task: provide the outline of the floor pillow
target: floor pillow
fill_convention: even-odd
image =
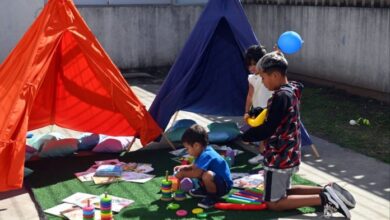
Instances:
[[[176,121],[172,126],[172,127],[167,130],[166,133],[165,133],[168,139],[173,142],[181,142],[181,138],[185,131],[190,127],[197,123],[193,120],[189,119],[183,119]]]
[[[190,119],[181,119],[176,121],[175,121],[172,126],[173,129],[182,128],[188,128],[197,123],[194,120]]]
[[[240,131],[236,123],[234,122],[225,122],[217,123],[219,122],[215,122],[208,125],[209,131],[209,142],[212,143],[221,143],[228,142],[235,139],[239,134],[240,136]]]
[[[216,131],[213,131],[208,133],[209,143],[213,144],[217,144],[229,142],[231,138],[231,137],[228,133]]]
[[[53,140],[59,140],[65,138],[60,133],[54,132],[52,132],[44,135],[36,136],[36,138],[33,137],[34,140],[28,141],[29,145],[34,148],[38,151],[41,151],[42,148],[45,143],[50,141]]]
[[[90,150],[94,148],[99,142],[101,138],[102,137],[98,134],[86,133],[79,137],[78,151],[79,150]]]
[[[76,151],[77,151],[78,143],[78,139],[72,138],[65,138],[67,139],[55,140],[51,140],[46,142],[39,153],[39,157],[43,158],[50,157],[61,157],[71,155]]]
[[[38,152],[37,149],[34,148],[29,145],[26,145],[26,153],[30,153],[33,154]]]
[[[127,136],[123,136],[117,137],[109,136],[107,137],[106,137],[99,143],[94,147],[92,151],[95,152],[99,152],[116,153],[121,152],[126,149],[133,139],[133,137]]]

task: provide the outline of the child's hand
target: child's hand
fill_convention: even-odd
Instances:
[[[265,150],[265,146],[263,141],[261,141],[259,145],[259,150],[261,154],[263,154]]]
[[[281,52],[281,51],[276,43],[273,48],[274,51]]]
[[[181,168],[182,170],[183,165],[178,165],[180,166],[175,166],[173,170],[174,172],[175,173],[180,172]]]
[[[251,116],[247,113],[245,113],[243,118],[245,123],[247,123],[247,119]]]
[[[191,165],[178,165],[180,166],[175,166],[174,168],[174,172],[180,172],[182,170],[190,169]]]

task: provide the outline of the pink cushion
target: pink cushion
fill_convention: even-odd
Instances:
[[[34,154],[34,153],[38,152],[37,149],[34,148],[28,145],[26,145],[26,153]]]
[[[123,151],[131,142],[133,138],[134,137],[106,137],[98,144],[96,146],[92,151],[95,152],[102,152],[117,153]]]

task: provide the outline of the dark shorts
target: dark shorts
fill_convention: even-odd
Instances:
[[[216,195],[217,197],[221,197],[229,193],[231,189],[231,187],[228,187],[228,185],[224,179],[220,176],[214,173],[214,182],[216,186],[217,191]],[[202,186],[204,189],[204,186],[202,182]]]

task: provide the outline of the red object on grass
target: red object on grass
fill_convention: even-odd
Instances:
[[[216,203],[214,207],[214,208],[224,210],[265,210],[268,208],[266,204],[267,203],[257,204],[242,204],[224,203]]]

